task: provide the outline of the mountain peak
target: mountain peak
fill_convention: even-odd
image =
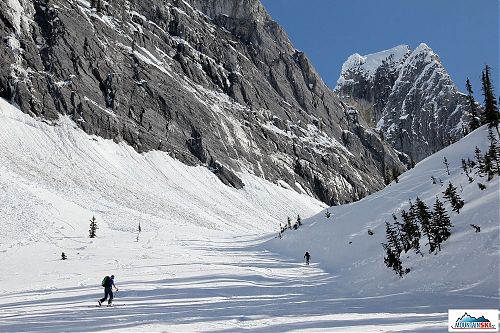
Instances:
[[[401,45],[391,49],[363,56],[356,54],[350,56],[344,64],[335,90],[344,102],[358,109],[368,123],[384,133],[384,138],[394,146],[397,150],[407,154],[417,162],[463,136],[462,120],[466,111],[466,102],[457,89],[436,53],[426,43],[422,43],[412,51],[407,45]],[[428,124],[423,126],[418,124]]]
[[[408,45],[399,45],[390,49],[365,55],[364,56],[357,53],[351,55],[343,65],[342,68],[342,72],[338,81],[337,80],[337,85],[343,85],[345,78],[345,73],[352,71],[356,71],[366,78],[370,78],[374,76],[379,67],[386,63],[393,64],[399,64],[411,51]]]

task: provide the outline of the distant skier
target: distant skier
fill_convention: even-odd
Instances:
[[[111,305],[114,295],[113,297],[113,292],[112,288],[114,287],[118,292],[118,288],[115,286],[114,281],[114,275],[110,275],[112,276],[107,276],[103,279],[102,284],[103,285],[105,294],[103,298],[98,301],[100,307],[102,304],[108,297],[109,295],[108,305]]]
[[[304,256],[306,264],[307,265],[309,265],[310,257],[311,257],[309,253],[309,252],[306,251]]]

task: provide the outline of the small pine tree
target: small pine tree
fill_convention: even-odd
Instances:
[[[470,175],[469,167],[469,163],[464,159],[462,159],[461,162],[462,170],[463,168],[464,172],[468,179],[469,183],[472,183],[474,180]]]
[[[90,221],[89,237],[91,238],[95,238],[96,236],[96,230],[98,229],[97,225],[97,221],[96,220],[94,215]]]
[[[292,229],[291,220],[291,218],[289,217],[287,217],[287,224],[289,229]]]
[[[478,186],[481,191],[485,190],[486,188],[486,186],[484,184],[480,183],[478,183]]]
[[[493,162],[490,155],[487,153],[486,153],[483,158],[483,171],[486,173],[488,182],[489,181],[492,180],[495,174],[494,165],[493,167]]]
[[[433,235],[431,227],[431,221],[432,215],[428,207],[421,199],[417,197],[415,205],[416,215],[421,226],[422,233],[427,236],[429,248],[433,250],[435,247],[435,240],[433,239]]]
[[[492,164],[491,171],[491,172],[494,176],[494,174],[500,175],[500,157],[499,150],[500,152],[500,147],[497,140],[495,135],[491,129],[489,131],[488,138],[490,142],[489,148],[487,154]]]
[[[476,160],[475,165],[477,171],[475,172],[480,176],[481,176],[485,173],[484,170],[484,161],[481,150],[476,146],[475,149],[474,153],[475,157]]]
[[[402,250],[400,243],[395,230],[387,221],[386,223],[386,233],[387,243],[381,244],[386,252],[386,256],[384,258],[384,262],[388,268],[391,268],[401,277],[410,270],[403,270],[402,263],[400,257]]]
[[[140,233],[142,229],[141,228],[140,222],[139,221],[138,229],[138,233]]]
[[[450,182],[448,186],[444,192],[443,191],[444,197],[451,204],[452,208],[453,211],[457,212],[458,215],[460,211],[460,209],[464,206],[464,202],[457,193],[456,190],[456,186],[455,188],[451,182]]]
[[[478,109],[477,104],[474,98],[472,87],[472,86],[468,77],[466,83],[466,87],[468,95],[467,95],[469,111],[468,110],[469,121],[468,125],[471,130],[472,131],[480,127],[480,119],[478,115]]]
[[[490,77],[490,68],[487,64],[482,73],[482,88],[484,99],[484,111],[482,117],[482,124],[487,124],[491,128],[495,127],[498,133],[499,129],[498,128],[500,117],[498,110],[496,98],[495,99],[493,86]]]
[[[300,215],[298,215],[297,218],[296,222],[298,226],[301,226],[302,224]]]
[[[437,184],[437,179],[433,176],[431,176],[431,179],[433,184]]]
[[[329,219],[331,216],[331,214],[328,210],[328,208],[325,213],[326,218]]]
[[[435,240],[435,245],[437,245],[437,250],[441,251],[441,243],[448,239],[451,233],[450,229],[454,226],[451,223],[450,219],[442,202],[436,197],[436,201],[433,208],[432,221],[431,227],[433,235],[433,239]]]
[[[67,258],[66,254],[63,252],[62,252],[61,256],[61,260],[66,260]]]
[[[444,161],[443,162],[446,168],[447,174],[450,175],[449,166],[450,164],[448,162],[446,157],[444,157]]]
[[[405,239],[403,243],[405,247],[405,252],[409,251],[410,249],[414,249],[415,252],[423,255],[420,250],[420,241],[421,233],[417,223],[415,207],[410,200],[410,209],[408,213],[404,210],[401,211],[401,215],[403,220],[402,231]]]

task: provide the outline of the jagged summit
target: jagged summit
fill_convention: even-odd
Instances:
[[[357,70],[368,78],[374,76],[378,68],[382,66],[385,63],[389,63],[393,65],[399,65],[408,55],[411,51],[408,45],[400,45],[393,48],[379,52],[363,56],[357,53],[351,55],[343,65],[341,75],[337,83],[340,87],[344,82],[344,73]]]
[[[394,148],[407,154],[415,161],[419,161],[462,137],[467,103],[463,95],[457,89],[436,53],[426,43],[422,43],[412,51],[408,46],[402,45],[389,50],[362,56],[356,54],[351,56],[342,67],[342,72],[335,90],[345,103],[358,110],[368,123],[379,130],[383,136]]]

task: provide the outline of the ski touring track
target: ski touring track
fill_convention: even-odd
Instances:
[[[96,307],[97,301],[102,295],[102,289],[99,284],[3,293],[0,297],[0,331],[5,332],[94,332],[98,331],[121,332],[228,332],[248,330],[263,332],[317,331],[340,332],[390,332],[394,331],[433,332],[446,330],[447,313],[441,310],[459,302],[460,296],[434,295],[430,297],[424,293],[405,293],[368,297],[338,296],[344,294],[336,288],[335,276],[322,270],[314,262],[309,267],[292,258],[284,258],[260,248],[261,239],[247,237],[238,239],[222,239],[215,241],[204,239],[181,239],[166,246],[166,250],[178,251],[180,246],[186,255],[163,258],[157,253],[144,260],[125,264],[118,261],[109,264],[118,279],[114,307]],[[152,243],[165,242],[153,236]],[[479,306],[483,303],[479,297],[475,302]],[[467,304],[471,304],[471,298],[467,296]]]

